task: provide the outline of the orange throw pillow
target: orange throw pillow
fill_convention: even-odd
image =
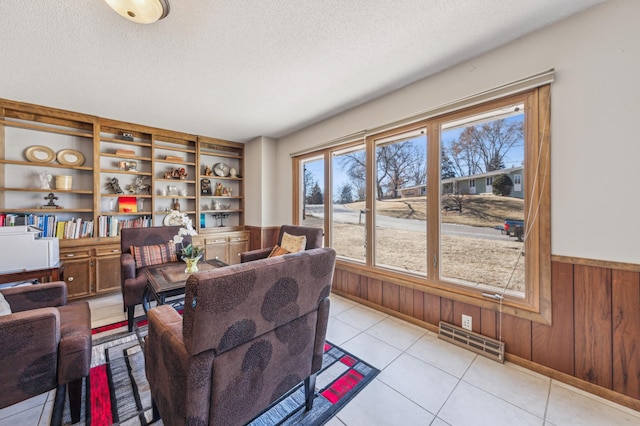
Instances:
[[[283,248],[276,244],[268,256],[269,257],[281,256],[282,255],[288,254],[291,252]]]

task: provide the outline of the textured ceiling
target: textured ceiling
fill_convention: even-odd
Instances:
[[[102,0],[0,0],[0,97],[65,109],[141,124],[244,142],[258,136],[278,138],[473,57],[600,2],[601,0],[250,0],[171,0],[170,16],[152,25],[135,24],[119,16]]]

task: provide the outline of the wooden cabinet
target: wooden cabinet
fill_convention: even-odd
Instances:
[[[83,297],[91,295],[94,290],[94,272],[92,254],[92,249],[83,247],[82,248],[70,247],[60,248],[60,258],[62,265],[62,280],[64,280],[68,289],[67,294],[69,299]]]
[[[120,245],[112,242],[102,242],[63,240],[61,244],[60,253],[62,280],[66,282],[68,289],[68,298],[71,299],[120,290]]]
[[[244,252],[249,250],[249,231],[237,231],[235,232],[227,232],[205,237],[205,260],[218,259],[228,264],[235,264],[240,263],[240,253]]]
[[[120,258],[121,250],[119,244],[112,245],[102,246],[95,248],[95,270],[96,280],[95,292],[99,294],[121,289]]]

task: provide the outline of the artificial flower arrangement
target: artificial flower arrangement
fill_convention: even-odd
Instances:
[[[176,247],[176,251],[178,251],[178,245],[180,245],[180,254],[183,259],[195,259],[201,257],[204,250],[202,247],[191,244],[191,243],[186,246],[183,246],[184,236],[189,235],[197,235],[197,233],[193,227],[191,219],[187,215],[186,213],[181,213],[176,222],[180,222],[182,225],[178,231],[178,234],[174,236],[172,241]]]

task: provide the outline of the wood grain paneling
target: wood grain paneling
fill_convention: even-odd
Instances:
[[[414,317],[413,302],[413,289],[405,287],[399,287],[399,312]]]
[[[612,345],[616,349],[613,353],[613,390],[640,400],[640,343],[637,338],[640,334],[640,273],[625,271],[612,271],[612,304],[613,328]]]
[[[440,304],[441,320],[449,323],[454,324],[454,318],[453,301],[445,298],[440,298]]]
[[[367,300],[380,306],[383,306],[383,290],[382,281],[378,279],[368,278],[368,287]]]
[[[454,320],[453,324],[462,327],[462,314],[467,315],[472,317],[472,331],[480,334],[481,326],[481,311],[480,307],[471,305],[465,303],[454,301],[453,304],[453,312]]]
[[[480,327],[481,326],[480,332],[481,334],[494,339],[498,339],[497,326],[497,316],[495,311],[490,310],[486,309],[481,309]]]
[[[399,285],[393,284],[387,282],[383,282],[382,285],[383,297],[383,301],[382,306],[386,307],[395,311],[400,312],[400,308]]]
[[[424,321],[424,297],[425,293],[414,289],[413,294],[413,317],[422,321]]]
[[[612,328],[611,305],[611,273],[610,269],[578,265],[574,265],[574,305],[575,345],[575,373],[576,377],[607,388],[612,389]]]
[[[548,325],[537,323],[532,323],[532,357],[533,361],[570,375],[574,375],[574,329],[573,288],[573,265],[553,262],[551,271],[552,277],[552,324]]]
[[[509,315],[503,314],[502,317],[502,325],[501,329],[502,339],[505,343],[505,351],[518,356],[527,360],[531,360],[531,321]],[[497,332],[500,333],[500,328]]]
[[[424,310],[424,321],[434,325],[438,326],[441,318],[441,298],[438,296],[424,293],[424,304],[423,302]]]

